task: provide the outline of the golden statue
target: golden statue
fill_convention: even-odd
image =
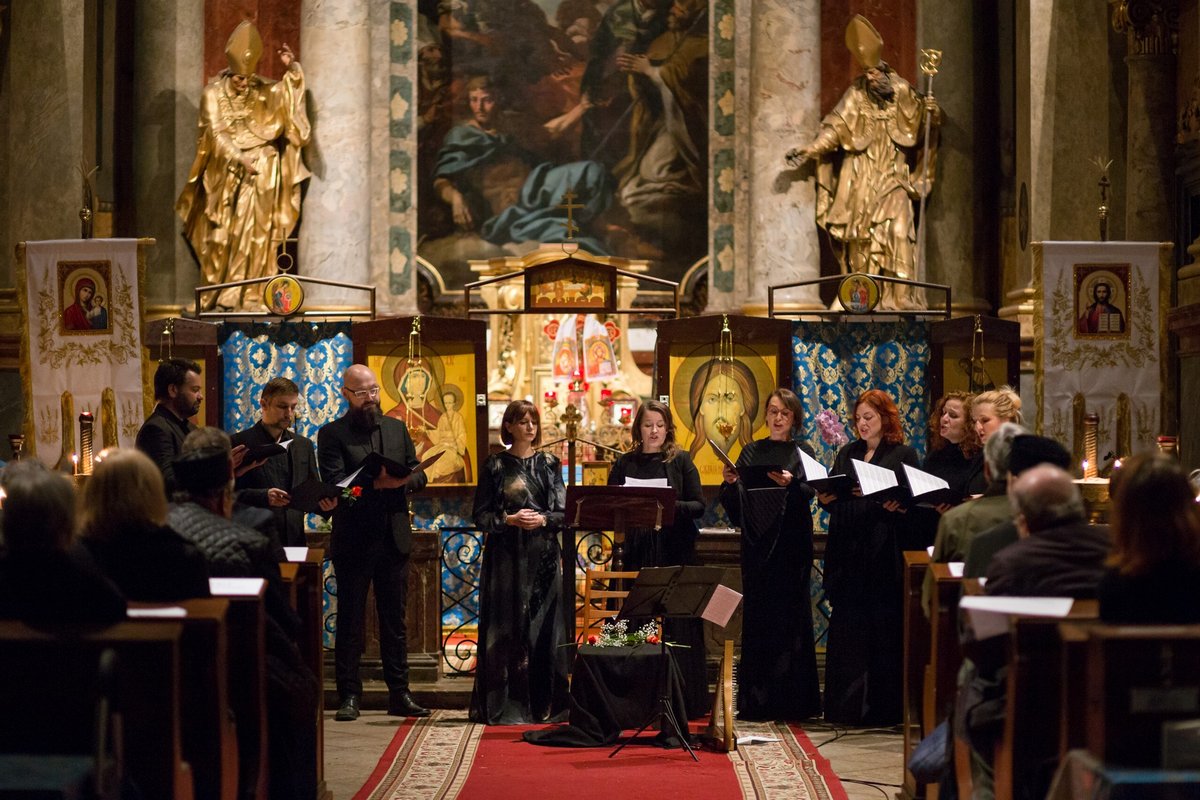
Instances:
[[[936,152],[930,149],[928,159],[919,153],[927,114],[936,125],[941,115],[932,95],[923,96],[881,60],[882,38],[868,20],[857,14],[846,29],[846,44],[863,71],[844,94],[835,108],[822,120],[820,131],[808,145],[787,151],[786,161],[797,168],[809,160],[817,161],[816,221],[841,245],[840,259],[844,272],[862,272],[915,280],[915,231],[913,202],[921,198],[932,186],[932,166]],[[893,290],[884,292],[881,308],[922,308],[923,304],[905,286],[892,285]]]
[[[277,51],[286,72],[278,83],[254,74],[262,53],[262,40],[252,22],[242,21],[230,37],[225,50],[229,67],[202,90],[197,151],[187,182],[177,202],[176,210],[185,223],[185,234],[199,260],[203,283],[214,284],[274,275],[276,250],[294,229],[300,214],[300,184],[311,175],[301,159],[301,148],[309,142],[311,130],[306,108],[304,74],[286,43]],[[206,293],[205,308],[258,310],[262,305],[263,284]]]

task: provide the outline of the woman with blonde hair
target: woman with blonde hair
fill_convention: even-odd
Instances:
[[[981,447],[994,432],[1005,422],[1011,422],[1023,426],[1022,403],[1016,391],[1007,385],[996,389],[980,393],[973,398],[970,407],[970,416]]]
[[[148,456],[136,449],[109,448],[99,453],[91,476],[83,487],[79,517],[80,547],[86,550],[104,574],[117,585],[128,599],[147,602],[168,602],[195,597],[209,596],[207,563],[198,549],[167,526],[167,507],[162,473]]]
[[[1195,590],[1200,581],[1200,509],[1186,473],[1174,459],[1156,453],[1135,456],[1114,472],[1111,489],[1113,494],[1112,547],[1107,563],[1109,569],[1099,586],[1100,618],[1108,622],[1125,623],[1187,624],[1200,622],[1200,593]]]

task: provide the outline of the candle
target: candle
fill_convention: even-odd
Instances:
[[[78,468],[79,458],[77,454],[72,454],[73,472],[74,475],[78,475]]]
[[[1088,477],[1089,462],[1086,458],[1082,460],[1081,465],[1084,478]]]

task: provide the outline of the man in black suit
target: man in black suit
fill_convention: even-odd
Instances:
[[[184,437],[197,427],[188,419],[198,413],[203,397],[199,363],[184,358],[169,358],[160,363],[154,375],[154,387],[156,406],[137,434],[136,447],[147,454],[163,474],[169,499],[177,487],[172,463],[181,454]]]
[[[384,676],[389,689],[389,714],[399,716],[428,716],[430,712],[417,704],[409,692],[405,619],[408,561],[411,548],[411,528],[406,494],[423,489],[427,478],[422,470],[403,477],[392,476],[384,468],[376,477],[360,477],[354,482],[364,490],[353,502],[342,502],[333,513],[331,555],[337,582],[338,616],[335,646],[336,681],[341,703],[335,719],[343,721],[357,719],[362,688],[359,669],[368,586],[374,582]],[[354,473],[370,453],[378,453],[411,469],[419,463],[407,428],[402,421],[380,415],[380,388],[375,374],[365,365],[355,364],[344,372],[342,393],[350,406],[346,414],[323,427],[318,434],[318,455],[321,474],[326,482],[337,483]]]
[[[250,448],[273,443],[291,442],[284,453],[267,458],[261,466],[251,469],[236,479],[236,487],[239,501],[248,505],[271,509],[274,513],[280,541],[287,546],[305,547],[304,512],[290,508],[289,490],[318,475],[316,454],[311,440],[289,430],[294,421],[299,399],[299,389],[293,381],[278,376],[267,383],[260,394],[261,420],[253,426],[231,436],[233,446],[244,445]],[[320,509],[327,514],[337,505],[336,497],[320,500]]]

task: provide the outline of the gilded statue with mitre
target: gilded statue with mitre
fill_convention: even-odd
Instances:
[[[278,83],[255,74],[264,44],[254,24],[243,20],[230,36],[225,51],[229,67],[204,87],[201,97],[197,154],[175,209],[185,223],[184,232],[200,263],[202,282],[208,285],[268,276],[276,272],[276,250],[292,233],[300,216],[301,183],[311,176],[300,155],[312,132],[306,109],[304,73],[286,43],[277,52],[286,72]],[[259,310],[262,306],[263,284],[206,293],[206,308]]]
[[[846,44],[863,71],[821,123],[820,131],[807,145],[789,150],[784,158],[797,168],[810,159],[817,162],[816,220],[841,247],[840,259],[843,271],[888,275],[912,280],[915,276],[916,233],[913,204],[932,188],[935,147],[925,148],[927,156],[920,152],[927,128],[926,115],[934,126],[940,122],[940,112],[932,96],[923,96],[881,59],[883,41],[877,30],[863,17],[857,14],[846,29]],[[895,285],[893,290],[883,292],[883,307],[912,308],[924,305],[903,286]]]

